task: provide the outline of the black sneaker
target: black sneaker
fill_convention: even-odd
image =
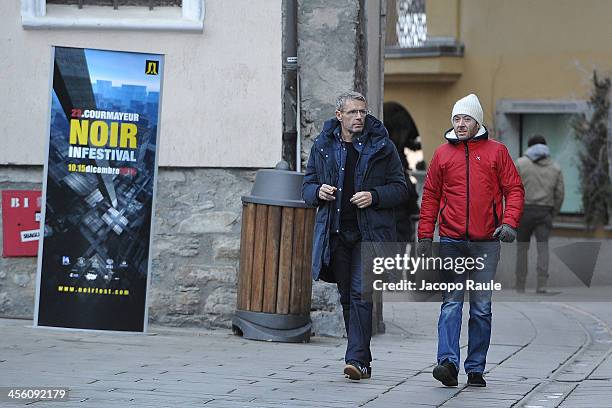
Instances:
[[[449,362],[445,362],[436,366],[433,371],[433,377],[441,382],[446,386],[458,386],[458,371],[454,364]]]
[[[368,368],[359,362],[354,360],[350,360],[352,361],[348,361],[344,369],[344,373],[346,378],[353,380],[359,380],[367,378],[370,378],[371,374],[371,370],[368,374]]]
[[[468,386],[477,387],[486,387],[486,382],[483,377],[483,373],[473,372],[472,373],[468,373],[468,379],[467,384]]]
[[[366,368],[366,374],[362,374],[362,379],[367,379],[371,378],[372,370],[371,366],[369,364]]]

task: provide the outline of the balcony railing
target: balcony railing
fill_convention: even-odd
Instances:
[[[387,17],[385,48],[385,83],[402,82],[444,82],[451,83],[457,81],[463,73],[463,65],[464,45],[458,40],[458,20],[460,0],[387,0]]]
[[[426,6],[429,0],[387,0],[387,19],[385,49],[385,55],[389,58],[399,58],[448,56],[463,57],[464,45],[458,41],[456,32],[452,33],[453,21],[440,20],[440,15],[435,15],[437,9],[433,8],[429,12],[429,20],[427,16]],[[444,0],[458,13],[458,0]],[[441,24],[444,29],[441,34],[433,35],[434,31],[440,33]]]

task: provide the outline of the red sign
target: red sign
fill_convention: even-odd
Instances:
[[[37,256],[40,231],[41,199],[41,191],[15,190],[3,190],[2,196],[3,257],[12,257]]]

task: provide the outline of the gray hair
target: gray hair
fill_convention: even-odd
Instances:
[[[339,95],[336,101],[336,110],[341,111],[344,107],[347,101],[350,100],[357,100],[362,101],[367,104],[366,98],[360,93],[358,92],[353,91],[349,91],[343,93]]]

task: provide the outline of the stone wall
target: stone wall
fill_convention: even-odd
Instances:
[[[250,192],[256,171],[251,169],[179,169],[161,168],[159,173],[153,238],[151,283],[149,297],[149,322],[163,325],[231,328],[231,317],[235,309],[239,261],[241,216],[242,209],[241,196]],[[36,284],[36,258],[0,258],[0,317],[32,318],[34,311]],[[335,286],[320,284],[314,287],[312,318],[316,335],[343,336],[342,316]],[[42,190],[42,167],[2,166],[0,170],[0,190],[12,189]]]
[[[153,259],[149,314],[151,322],[176,326],[231,327],[231,318],[236,305],[236,297],[242,204],[240,197],[250,192],[255,175],[254,170],[194,169],[163,169],[159,172],[153,250]]]
[[[161,168],[159,172],[153,246],[152,278],[149,297],[149,314],[151,322],[175,326],[228,327],[235,307],[241,218],[241,196],[250,192],[256,171],[248,169]],[[343,91],[365,88],[365,69],[355,69],[365,67],[365,44],[359,39],[363,34],[362,0],[298,0],[298,60],[301,84],[301,159],[304,166],[314,138],[320,130],[324,121],[333,116],[335,97]],[[0,258],[0,316],[31,318],[33,314],[36,271],[36,258]],[[335,285],[317,282],[313,285],[312,318],[315,335],[343,336],[344,332],[340,303]],[[0,166],[0,189],[41,189],[42,167],[9,166]]]
[[[36,284],[37,257],[8,258],[0,257],[0,317],[33,318]],[[42,166],[1,166],[0,171],[0,190],[41,190],[42,172]],[[0,231],[2,231],[2,217],[0,217]],[[0,244],[3,240],[3,235],[0,233]],[[0,208],[0,214],[4,210]]]
[[[306,163],[314,139],[320,131],[323,122],[334,115],[336,97],[343,92],[355,89],[356,81],[355,77],[357,33],[359,21],[359,0],[338,1],[320,0],[300,0],[298,12],[298,61],[300,69],[302,153],[302,164]]]
[[[152,254],[152,271],[149,298],[149,312],[150,322],[177,326],[192,325],[203,327],[221,326],[230,327],[231,316],[235,307],[240,238],[241,196],[250,192],[255,175],[255,170],[235,169],[170,169],[164,168],[159,171]],[[33,318],[36,282],[36,258],[0,258],[0,316],[24,318]],[[0,168],[0,190],[11,189],[41,189],[42,167],[4,166]]]

